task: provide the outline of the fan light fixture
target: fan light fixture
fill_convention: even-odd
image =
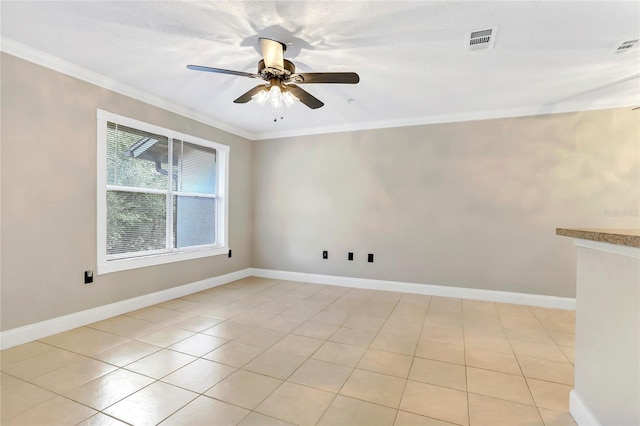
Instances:
[[[289,107],[300,100],[285,88],[283,88],[279,79],[273,79],[270,86],[266,86],[255,95],[251,97],[261,106],[268,106],[276,115],[273,121],[277,121],[278,117],[283,118],[284,109]]]
[[[284,43],[271,39],[259,37],[259,47],[263,57],[258,63],[257,74],[196,65],[187,65],[187,69],[244,77],[261,79],[268,82],[257,85],[237,98],[233,102],[239,104],[244,104],[254,99],[261,105],[268,105],[276,116],[275,121],[282,118],[284,109],[299,101],[311,109],[317,109],[323,107],[324,103],[302,88],[299,85],[312,84],[356,84],[360,81],[358,74],[353,72],[330,72],[296,73],[295,66],[291,61],[284,59],[283,55],[287,47]]]

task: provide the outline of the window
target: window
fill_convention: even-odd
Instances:
[[[99,274],[227,253],[227,219],[228,215],[227,192],[229,147],[103,111],[98,110],[98,272]]]

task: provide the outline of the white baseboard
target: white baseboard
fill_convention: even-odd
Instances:
[[[324,275],[264,269],[252,268],[251,275],[259,277],[349,287],[367,289],[391,291],[438,296],[470,299],[554,308],[575,310],[576,302],[575,298],[569,298],[512,292],[456,287],[369,279]]]
[[[356,278],[294,272],[252,268],[242,270],[192,283],[86,310],[5,331],[0,333],[0,349],[5,349],[24,343],[139,309],[251,276],[348,287],[450,297],[566,309],[575,309],[575,299],[531,294],[467,288]]]
[[[574,419],[579,426],[601,426],[601,424],[593,414],[584,402],[579,396],[573,388],[570,393],[569,406],[570,406],[569,410]]]
[[[0,349],[6,349],[24,343],[112,317],[194,293],[251,276],[251,268],[245,269],[168,289],[125,300],[70,314],[6,331],[0,333]]]

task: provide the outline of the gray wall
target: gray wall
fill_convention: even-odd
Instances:
[[[1,84],[1,299],[0,330],[5,330],[250,267],[574,297],[575,291],[575,251],[570,239],[554,236],[554,227],[638,227],[640,145],[638,140],[640,114],[629,109],[364,131],[254,142],[2,53]],[[83,271],[96,265],[96,107],[231,146],[230,183],[230,242],[235,257],[214,257],[97,276],[94,285],[82,284]],[[364,262],[368,252],[376,253],[375,264]],[[356,252],[355,262],[346,261],[347,250]],[[330,260],[322,261],[321,250],[330,250]]]
[[[251,224],[251,170],[252,142],[198,122],[2,53],[1,61],[2,92],[1,97],[1,195],[1,329],[5,330],[165,289],[250,267]],[[234,257],[219,256],[97,276],[93,285],[83,285],[83,270],[96,267],[96,108],[102,109],[230,146],[230,243]]]
[[[640,203],[640,113],[625,109],[420,126],[269,140],[254,143],[254,225],[253,266],[260,268],[518,292],[569,297],[575,297],[575,251],[571,239],[555,236],[555,227],[639,228],[638,210]],[[375,253],[375,263],[366,263],[366,253]],[[355,261],[347,262],[347,251],[355,251]],[[329,260],[321,260],[321,250],[329,250]]]

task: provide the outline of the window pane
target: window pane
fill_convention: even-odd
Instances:
[[[177,180],[174,184],[174,188],[178,191],[185,192],[212,194],[216,194],[216,150],[186,142],[174,140],[173,153],[175,169],[174,174]]]
[[[115,191],[107,191],[107,255],[114,254],[155,250],[166,248],[166,195],[138,193]]]
[[[213,244],[216,242],[215,230],[216,216],[216,199],[212,198],[189,197],[185,196],[178,196],[174,198],[174,243],[176,248],[181,248],[198,245]]]
[[[107,184],[125,186],[160,189],[167,189],[167,177],[168,141],[166,137],[114,124],[108,122],[107,129]]]

